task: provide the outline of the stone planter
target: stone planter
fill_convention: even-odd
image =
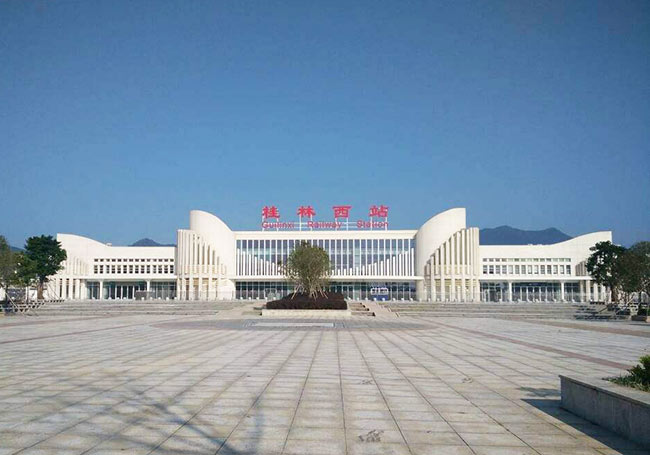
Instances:
[[[561,407],[591,422],[595,423],[645,447],[650,449],[650,431],[650,393],[614,384],[608,381],[581,377],[569,377],[560,375],[561,383]]]
[[[308,310],[286,309],[278,310],[274,309],[270,310],[265,308],[262,311],[262,316],[265,317],[292,318],[334,318],[351,317],[351,309],[343,310]]]
[[[642,315],[634,315],[630,317],[632,321],[648,322],[648,316]]]

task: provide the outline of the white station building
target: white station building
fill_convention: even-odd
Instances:
[[[290,292],[292,288],[285,280],[278,266],[300,242],[306,241],[327,250],[331,261],[331,288],[344,293],[349,299],[370,300],[378,288],[387,293],[390,300],[446,301],[563,301],[582,302],[606,299],[607,289],[593,283],[586,270],[585,263],[590,254],[590,248],[598,242],[612,240],[611,231],[594,232],[552,245],[480,245],[479,228],[466,226],[465,208],[454,208],[433,216],[417,230],[351,230],[333,229],[233,231],[218,217],[200,210],[190,211],[189,228],[177,230],[177,247],[154,246],[150,247],[114,246],[72,234],[56,235],[68,255],[63,269],[48,281],[49,297],[68,299],[129,299],[140,298],[194,300],[259,299]]]

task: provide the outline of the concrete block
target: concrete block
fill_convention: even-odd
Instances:
[[[583,418],[601,426],[645,447],[650,449],[650,434],[646,431],[650,424],[650,393],[616,385],[608,381],[583,377],[569,377],[561,375],[561,407]]]

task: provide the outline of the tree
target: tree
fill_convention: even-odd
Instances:
[[[17,271],[17,253],[13,252],[7,242],[4,236],[0,236],[0,289],[4,289],[5,293],[5,299],[7,299],[8,295],[7,293],[10,286],[16,283]]]
[[[620,258],[620,266],[622,278],[622,287],[625,293],[636,293],[640,302],[642,301],[644,292],[646,294],[646,298],[650,298],[650,242],[639,242],[628,249]],[[647,309],[644,313],[647,314]]]
[[[43,292],[44,286],[50,276],[54,275],[63,268],[62,262],[67,259],[67,254],[65,250],[61,248],[61,244],[51,236],[42,235],[28,238],[25,246],[25,250],[20,269],[20,275],[27,280],[35,278],[37,286],[37,299],[43,299]]]
[[[319,294],[323,295],[327,284],[330,271],[330,261],[327,252],[321,248],[303,241],[289,256],[282,268],[287,279],[294,284],[297,293],[307,293],[311,298],[316,298]]]
[[[597,244],[590,248],[591,254],[586,263],[587,270],[596,283],[607,286],[611,289],[612,295],[614,302],[618,303],[618,291],[621,285],[621,275],[620,258],[626,250],[624,247],[613,244],[609,241],[595,243]]]

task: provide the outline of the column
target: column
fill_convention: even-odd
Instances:
[[[146,290],[147,294],[146,295],[146,299],[150,299],[150,298],[151,281],[147,279],[146,283]]]
[[[587,302],[587,303],[591,300],[590,291],[591,284],[590,280],[586,280],[588,281],[585,281],[585,302]]]
[[[450,301],[456,301],[456,249],[456,234],[453,234],[450,240],[451,247],[450,252],[451,277],[450,292]]]
[[[98,300],[102,300],[103,298],[103,281],[101,280],[99,281],[98,296]]]
[[[435,277],[436,271],[436,257],[435,252],[432,257],[431,264],[431,273],[430,277],[431,283],[430,282],[431,292],[431,302],[435,302],[437,297],[436,294],[436,281]]]
[[[512,288],[512,282],[510,281],[507,282],[508,287],[508,291],[507,298],[509,302],[513,301]]]
[[[436,272],[438,277],[437,281],[440,285],[440,289],[442,289],[442,255],[441,248],[439,247],[436,252],[436,262],[437,268]],[[442,290],[440,290],[439,296],[439,301],[443,301],[443,295],[444,295]]]
[[[444,250],[441,251],[441,257],[443,258],[443,262],[441,262],[441,272],[440,276],[441,288],[441,300],[442,302],[446,301],[446,269],[448,262],[448,257],[447,250],[448,252],[447,244],[445,243],[440,247]]]
[[[600,298],[603,302],[607,302],[606,290],[604,285],[599,285],[599,292]]]
[[[460,266],[461,282],[461,288],[460,301],[467,301],[466,284],[466,264],[467,262],[465,257],[466,255],[466,230],[464,229],[459,233],[460,243],[460,252],[459,256],[460,258],[459,262]]]
[[[560,284],[560,301],[563,302],[565,301],[565,285],[564,281],[561,281]]]

